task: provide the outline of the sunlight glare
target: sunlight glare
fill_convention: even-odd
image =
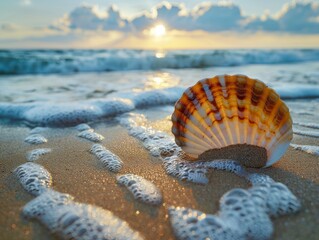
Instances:
[[[159,24],[150,29],[150,34],[153,36],[157,37],[161,37],[165,35],[166,33],[166,29],[164,25],[163,24]]]

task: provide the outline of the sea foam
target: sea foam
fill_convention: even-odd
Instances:
[[[52,232],[64,239],[76,239],[80,240],[89,239],[110,239],[127,240],[125,239],[139,240],[144,238],[139,233],[130,228],[130,226],[124,221],[115,216],[112,212],[93,205],[84,204],[73,201],[73,197],[67,194],[56,192],[52,190],[48,190],[25,205],[23,209],[23,214],[29,218],[36,218]]]
[[[297,150],[300,150],[308,153],[314,155],[319,156],[319,146],[306,145],[290,144],[290,146]]]
[[[31,161],[35,161],[39,159],[40,157],[41,156],[51,152],[52,150],[49,148],[42,148],[38,149],[35,149],[28,152],[26,156],[27,160],[33,162]]]
[[[24,50],[0,51],[0,74],[13,74],[17,75],[24,74],[41,74],[64,73],[93,72],[136,70],[145,70],[193,68],[203,68],[221,66],[234,66],[252,64],[267,64],[290,63],[310,61],[319,61],[319,53],[317,49],[305,50],[300,49],[282,50],[233,50],[206,50],[208,51],[197,50],[179,51],[181,50],[168,51],[160,58],[157,57],[156,51],[144,50],[134,50],[122,49],[120,50],[64,50],[60,51],[48,50]],[[28,56],[27,60],[25,56]]]
[[[224,194],[220,200],[220,209],[216,215],[208,214],[195,210],[181,207],[170,207],[169,211],[170,219],[174,232],[178,239],[214,239],[218,240],[233,239],[253,239],[257,240],[270,239],[273,233],[273,226],[270,217],[278,217],[278,216],[297,212],[300,208],[300,203],[296,197],[291,193],[287,187],[280,183],[273,183],[261,184],[253,187],[247,190],[236,188]]]
[[[24,120],[34,124],[48,126],[74,126],[79,124],[97,120],[102,118],[119,116],[121,114],[130,112],[136,109],[170,104],[173,105],[180,97],[186,88],[184,87],[172,87],[168,88],[139,92],[123,92],[119,94],[122,98],[108,98],[92,100],[72,102],[60,103],[0,103],[0,117]],[[289,86],[289,92],[287,92],[286,87],[278,86],[274,87],[281,96],[282,99],[315,97],[319,97],[319,87],[315,86],[307,87],[299,85]],[[301,91],[303,95],[299,95]]]
[[[103,136],[93,131],[95,130],[92,129],[88,129],[90,130],[85,130],[80,132],[78,135],[78,137],[84,138],[90,141],[95,142],[101,142],[104,138]]]
[[[78,125],[75,127],[78,131],[80,131],[81,132],[86,130],[90,130],[92,128],[87,124],[83,123]]]
[[[40,165],[30,162],[28,162],[17,167],[14,171],[24,189],[26,190],[33,195],[39,195],[45,191],[50,187],[52,183],[52,179],[51,175],[45,168]]]
[[[151,182],[147,180],[140,176],[132,174],[124,174],[126,175],[117,176],[117,182],[122,185],[126,186],[129,191],[133,194],[134,198],[142,202],[152,205],[158,205],[162,203],[162,195],[160,190]]]
[[[39,134],[31,134],[33,135],[28,135],[30,136],[26,137],[24,141],[31,144],[42,144],[47,142],[47,139],[43,136]]]
[[[120,171],[123,165],[123,163],[119,156],[115,155],[115,154],[108,150],[103,146],[99,144],[95,144],[91,147],[90,152],[92,153],[100,160],[107,169],[113,172],[117,172],[116,173]]]

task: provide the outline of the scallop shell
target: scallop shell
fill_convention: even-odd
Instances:
[[[219,149],[235,145],[251,145],[260,147],[266,150],[267,156],[262,166],[269,166],[278,161],[287,149],[293,136],[292,127],[292,122],[288,107],[285,104],[274,90],[268,87],[261,81],[241,75],[224,75],[202,80],[186,90],[176,104],[172,119],[173,124],[172,131],[175,136],[175,141],[185,152],[188,155],[196,160],[202,154],[211,149]]]

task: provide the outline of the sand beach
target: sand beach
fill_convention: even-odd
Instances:
[[[36,162],[42,165],[51,173],[53,180],[52,188],[57,191],[70,194],[79,202],[95,205],[112,211],[115,215],[124,220],[134,229],[138,231],[147,239],[174,239],[173,231],[169,221],[168,206],[178,206],[196,209],[209,214],[215,214],[219,208],[219,200],[224,193],[233,188],[242,188],[246,189],[251,186],[246,180],[228,172],[211,170],[208,175],[209,181],[208,185],[203,185],[181,181],[171,176],[167,175],[159,159],[151,156],[138,140],[128,134],[127,130],[119,125],[115,120],[111,119],[89,125],[106,138],[101,142],[105,147],[120,157],[124,163],[120,173],[131,173],[139,175],[153,182],[163,192],[163,203],[159,206],[152,206],[136,201],[126,188],[119,186],[116,182],[116,174],[109,172],[89,151],[93,142],[77,137],[78,131],[73,128],[50,128],[43,130],[42,134],[49,140],[40,146],[52,148],[52,152],[42,156]],[[319,186],[318,170],[319,166],[318,157],[290,147],[282,159],[272,167],[264,169],[248,169],[252,171],[265,173],[276,181],[284,183],[300,201],[302,206],[298,213],[273,219],[274,232],[273,239],[316,239],[319,233],[318,226],[319,204],[318,200]],[[22,125],[3,123],[1,127],[1,170],[1,186],[0,205],[1,213],[0,224],[1,239],[58,239],[56,235],[51,235],[47,228],[35,220],[26,220],[21,214],[22,207],[34,197],[22,188],[13,172],[16,167],[26,162],[26,152],[36,147],[24,142],[25,137],[29,134],[30,128]],[[151,119],[150,124],[153,128],[170,134],[170,123],[167,110],[146,109],[139,111]],[[319,141],[314,138],[295,135],[292,143],[298,144],[317,145]]]

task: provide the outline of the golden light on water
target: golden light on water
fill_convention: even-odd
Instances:
[[[165,52],[161,51],[157,51],[155,54],[155,57],[158,58],[164,58],[166,56]]]
[[[149,90],[165,88],[171,87],[175,86],[179,84],[180,80],[179,78],[169,73],[165,72],[158,72],[154,74],[150,74],[147,78],[145,84],[145,89],[143,90]]]
[[[164,25],[163,24],[159,24],[150,29],[150,34],[155,37],[164,37],[162,36],[166,35],[166,29]]]

